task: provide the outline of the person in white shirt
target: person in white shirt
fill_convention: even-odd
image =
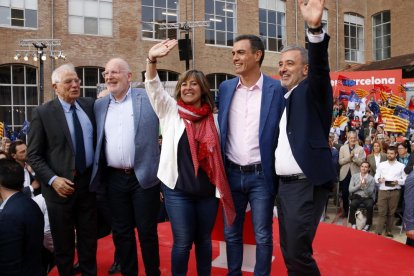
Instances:
[[[400,193],[401,185],[404,185],[406,176],[404,170],[405,166],[396,160],[397,154],[397,148],[391,145],[387,150],[387,161],[381,162],[377,168],[375,176],[375,181],[380,184],[377,203],[378,209],[378,216],[379,216],[376,228],[376,234],[381,235],[384,229],[384,225],[386,222],[386,230],[385,235],[388,237],[393,237],[392,230],[394,219],[394,215],[397,209]]]

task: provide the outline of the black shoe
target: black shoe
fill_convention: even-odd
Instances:
[[[388,232],[387,231],[385,235],[388,237],[393,238],[394,236],[392,233]]]
[[[74,275],[79,274],[81,274],[80,265],[79,267],[79,262],[78,262],[74,264],[73,267],[73,271]]]
[[[119,273],[121,272],[121,268],[120,264],[115,261],[112,265],[108,271],[108,274],[112,275],[113,274]]]

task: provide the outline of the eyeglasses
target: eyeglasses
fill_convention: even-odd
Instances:
[[[127,70],[112,70],[110,71],[103,71],[101,74],[103,77],[104,78],[110,75],[110,74],[113,75],[118,75],[122,72]]]

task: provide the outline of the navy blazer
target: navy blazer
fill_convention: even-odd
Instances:
[[[131,93],[134,119],[135,133],[135,153],[134,168],[135,174],[140,184],[144,189],[152,187],[160,183],[157,177],[157,173],[160,155],[160,149],[158,141],[159,131],[159,121],[149,101],[146,91],[143,89],[138,89],[132,88]],[[97,140],[91,180],[90,190],[98,192],[103,190],[105,185],[103,176],[107,164],[104,152],[104,145],[105,135],[104,131],[105,121],[110,101],[110,94],[95,101],[94,110],[96,124]]]
[[[274,155],[277,144],[278,130],[279,123],[283,110],[284,104],[283,89],[280,84],[280,81],[267,76],[263,75],[263,82],[260,114],[259,135],[259,143],[262,167],[266,182],[270,193],[274,194],[278,191],[276,190],[277,182],[275,170],[275,159]],[[225,154],[227,138],[229,110],[233,96],[240,78],[238,77],[222,82],[219,88],[219,107],[218,120],[220,129],[221,149],[224,161],[226,161]]]
[[[0,214],[0,275],[30,275],[37,276],[44,275],[42,262],[41,258],[42,254],[44,229],[44,217],[39,207],[36,203],[21,192],[17,192],[10,197],[6,203],[3,210]]]
[[[309,65],[308,76],[294,89],[289,97],[286,101],[287,127],[287,134],[294,158],[305,175],[313,185],[330,185],[335,181],[336,175],[334,167],[332,163],[332,157],[328,142],[328,139],[331,123],[333,103],[333,95],[329,72],[328,51],[329,37],[326,33],[324,39],[321,43],[309,43]]]

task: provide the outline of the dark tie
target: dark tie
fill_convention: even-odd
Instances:
[[[75,134],[75,145],[76,149],[75,156],[75,168],[77,172],[82,173],[85,171],[86,167],[85,153],[85,149],[83,137],[83,133],[81,125],[76,112],[76,108],[75,105],[71,105],[72,115]]]

